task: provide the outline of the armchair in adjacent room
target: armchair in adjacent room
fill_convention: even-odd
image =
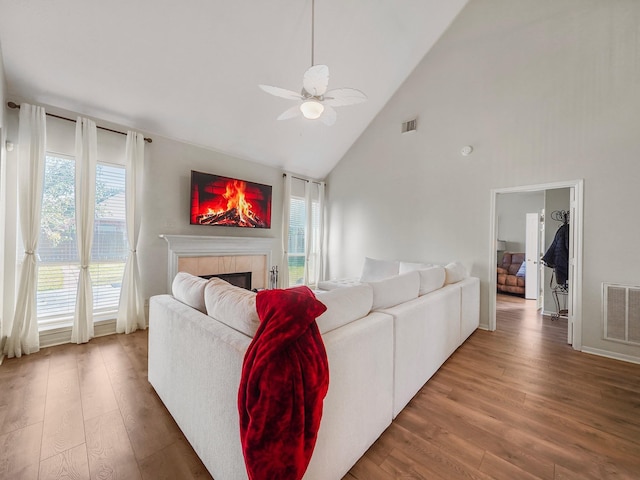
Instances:
[[[505,252],[501,263],[497,268],[497,292],[517,294],[524,296],[525,292],[525,253],[517,253]]]

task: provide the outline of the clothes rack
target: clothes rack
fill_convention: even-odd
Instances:
[[[554,241],[549,249],[542,259],[543,264],[553,269],[549,284],[552,296],[554,300],[556,311],[552,316],[552,320],[556,320],[561,317],[568,318],[568,310],[567,306],[568,294],[568,277],[569,228],[570,214],[567,210],[555,210],[550,215],[551,219],[562,223],[557,232]],[[561,283],[557,281],[558,277],[562,277]]]
[[[570,214],[568,211],[564,210],[556,210],[551,213],[551,218],[556,221],[562,222],[564,226],[564,224],[568,224],[570,219]]]

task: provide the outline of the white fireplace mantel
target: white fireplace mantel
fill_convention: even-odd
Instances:
[[[182,257],[215,256],[258,255],[266,255],[267,259],[266,266],[271,265],[271,256],[274,238],[260,237],[203,236],[189,235],[174,235],[162,234],[158,237],[165,239],[168,244],[168,291],[171,291],[171,285],[178,270],[178,259]]]

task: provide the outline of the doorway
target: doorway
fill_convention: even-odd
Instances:
[[[498,195],[505,193],[529,193],[566,188],[570,189],[570,206],[569,211],[571,220],[569,224],[570,232],[569,270],[568,274],[569,284],[567,299],[567,341],[577,350],[581,350],[582,330],[582,317],[581,313],[582,301],[582,246],[583,238],[582,229],[583,207],[583,180],[570,181],[499,189],[491,190],[490,213],[490,265],[496,266],[498,262],[498,253],[495,247],[498,239],[498,222],[497,209]],[[493,332],[496,328],[496,291],[497,275],[496,268],[490,268],[489,317],[489,330]]]

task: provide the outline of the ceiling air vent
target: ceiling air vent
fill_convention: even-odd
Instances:
[[[406,133],[417,130],[417,119],[413,119],[403,123],[401,133]]]

